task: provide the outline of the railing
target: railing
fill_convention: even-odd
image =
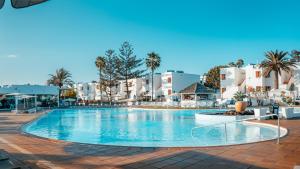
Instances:
[[[280,122],[280,118],[279,114],[270,114],[266,115],[258,117],[244,119],[240,120],[230,121],[218,123],[213,124],[209,125],[195,127],[191,129],[191,137],[194,138],[193,133],[194,130],[196,129],[208,127],[222,125],[224,125],[225,139],[226,143],[228,142],[228,138],[227,127],[228,124],[233,123],[243,122],[251,120],[255,120],[259,118],[272,117],[276,116],[277,118],[277,129],[278,127],[277,144],[281,143],[280,142],[281,131]]]

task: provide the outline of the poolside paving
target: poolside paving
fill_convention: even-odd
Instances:
[[[288,136],[282,138],[279,145],[274,141],[269,141],[251,144],[233,146],[217,147],[189,148],[147,148],[95,145],[65,142],[40,138],[25,134],[20,131],[21,126],[39,116],[38,114],[25,114],[19,115],[12,113],[0,113],[0,148],[7,152],[12,156],[34,169],[36,168],[73,169],[138,169],[142,168],[149,169],[179,169],[183,168],[190,169],[259,169],[267,168],[282,169],[292,169],[296,165],[300,165],[300,120],[282,120],[281,124],[289,130]],[[272,123],[276,124],[276,121],[269,120],[261,122]]]

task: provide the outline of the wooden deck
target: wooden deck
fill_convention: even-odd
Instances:
[[[300,120],[282,120],[281,125],[289,129],[289,135],[281,140],[281,144],[277,145],[275,141],[270,141],[252,144],[233,146],[202,148],[146,148],[124,147],[71,143],[51,140],[34,137],[21,133],[19,129],[23,124],[32,120],[39,115],[18,115],[11,113],[0,113],[0,148],[6,151],[12,156],[33,168],[75,169],[104,169],[108,168],[129,169],[138,169],[142,168],[149,169],[155,169],[159,168],[170,169],[184,168],[191,169],[248,169],[266,168],[291,169],[296,165],[300,165]],[[265,121],[268,123],[277,123],[274,121]]]

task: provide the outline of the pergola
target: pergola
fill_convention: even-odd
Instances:
[[[15,110],[17,114],[18,112],[18,100],[19,100],[23,99],[24,101],[24,110],[26,107],[26,99],[35,98],[34,100],[35,110],[36,113],[37,109],[37,96],[35,95],[36,96],[21,94],[23,93],[11,93],[9,94],[4,95],[7,96],[14,96],[15,100]]]
[[[208,100],[212,99],[212,97],[216,94],[214,90],[203,85],[204,84],[199,83],[195,83],[180,91],[181,97],[181,101],[193,101]]]
[[[2,95],[11,96],[15,96],[15,99],[19,99],[17,100],[23,99],[28,100],[31,98],[35,98],[35,104],[38,104],[37,100],[42,96],[51,96],[52,100],[56,99],[57,101],[58,107],[59,105],[59,88],[54,86],[34,85],[12,85],[8,86],[0,87],[0,94]],[[33,99],[32,102],[30,103],[33,103]]]

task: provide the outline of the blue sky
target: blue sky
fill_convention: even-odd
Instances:
[[[88,82],[97,79],[97,71],[93,63],[97,55],[103,55],[106,49],[117,49],[124,40],[132,43],[138,57],[145,58],[147,53],[153,51],[158,52],[162,58],[162,65],[159,71],[163,72],[168,69],[181,70],[190,73],[202,74],[215,65],[224,64],[242,58],[248,63],[256,63],[263,59],[265,51],[278,49],[289,51],[293,49],[300,49],[300,14],[298,9],[300,1],[296,0],[189,0],[182,1],[170,0],[153,0],[149,1],[133,0],[50,0],[49,2],[29,8],[17,10],[11,8],[10,4],[6,3],[4,8],[0,12],[0,85],[7,84],[23,84],[27,83],[44,84],[48,77],[48,74],[53,72],[58,68],[63,67],[72,72],[74,81]]]

